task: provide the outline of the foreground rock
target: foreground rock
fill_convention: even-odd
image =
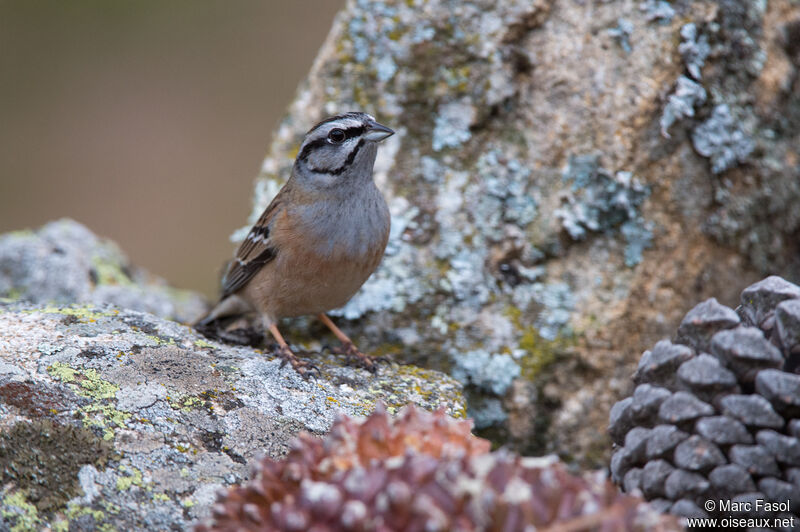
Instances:
[[[218,488],[247,479],[248,463],[261,453],[277,458],[287,453],[287,443],[300,429],[323,435],[339,411],[355,416],[367,415],[379,399],[394,409],[411,401],[430,410],[443,405],[451,415],[465,415],[459,384],[442,374],[409,366],[381,365],[377,375],[343,366],[341,358],[317,355],[313,359],[320,367],[320,378],[306,381],[268,353],[206,341],[186,326],[142,312],[95,306],[41,306],[7,301],[0,304],[0,505],[0,529],[81,529],[155,530],[182,529],[206,514]]]
[[[470,413],[487,433],[527,454],[552,452],[597,465],[607,459],[606,412],[626,390],[640,352],[671,332],[696,301],[713,296],[730,306],[744,287],[769,272],[799,281],[800,185],[800,5],[790,0],[577,2],[564,0],[444,1],[350,0],[340,15],[276,137],[256,188],[255,219],[287,176],[303,132],[325,115],[351,109],[368,111],[397,131],[378,155],[375,178],[391,204],[393,230],[384,264],[340,314],[353,320],[347,332],[370,339],[365,349],[395,349],[434,367],[450,368],[470,387]]]

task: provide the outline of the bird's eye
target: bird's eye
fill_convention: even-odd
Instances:
[[[345,132],[341,129],[335,128],[330,131],[328,135],[328,140],[334,144],[338,144],[344,141],[346,137]]]

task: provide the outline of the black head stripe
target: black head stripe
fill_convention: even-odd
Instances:
[[[338,175],[342,173],[352,165],[358,153],[365,143],[364,139],[361,139],[350,153],[344,163],[339,167],[332,169],[319,168],[309,167],[309,169],[317,173],[325,174]]]
[[[318,139],[307,143],[302,150],[298,156],[298,160],[306,161],[311,153],[315,150],[327,144],[327,139],[323,138],[324,139]]]
[[[303,148],[298,157],[299,160],[306,161],[312,152],[317,149],[328,144],[327,138],[321,138],[308,142]],[[344,131],[347,140],[349,139],[361,136],[365,130],[365,126],[353,126],[342,130]]]
[[[349,112],[346,113],[330,117],[318,123],[310,129],[307,133],[307,135],[318,129],[320,127],[331,122],[342,120],[351,119],[363,121],[368,117],[365,113],[357,112]]]
[[[344,129],[345,134],[347,139],[354,138],[359,136],[363,134],[365,130],[365,126],[355,126]]]

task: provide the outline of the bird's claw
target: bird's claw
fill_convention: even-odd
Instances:
[[[355,366],[363,368],[372,373],[376,373],[377,369],[376,359],[365,354],[359,351],[355,345],[351,342],[345,342],[340,347],[332,350],[333,353],[344,355],[349,366],[352,362]]]
[[[280,346],[278,349],[278,355],[281,359],[280,367],[283,368],[287,363],[291,364],[293,370],[306,380],[313,374],[316,376],[320,376],[320,371],[318,367],[309,361],[298,359],[294,353],[286,346]]]

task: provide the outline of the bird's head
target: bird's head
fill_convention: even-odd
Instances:
[[[375,118],[368,114],[360,112],[350,112],[331,117],[317,124],[306,134],[295,162],[295,174],[303,181],[316,187],[334,186],[338,184],[372,178],[372,172],[377,150],[377,143],[394,134],[393,130],[376,122]]]

